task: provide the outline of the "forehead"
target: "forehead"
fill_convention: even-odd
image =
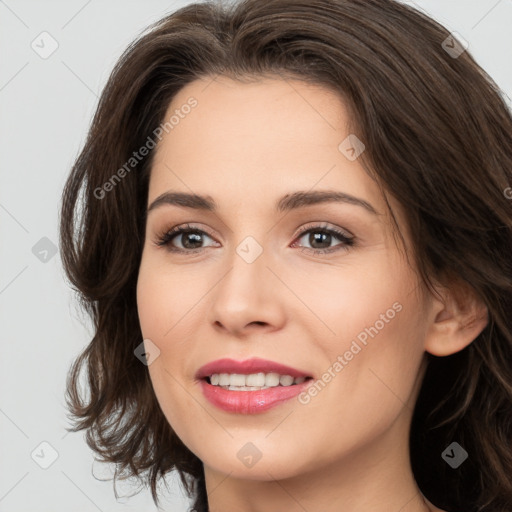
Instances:
[[[194,81],[181,89],[173,99],[166,114],[166,120],[184,108],[190,97],[197,101],[197,106],[174,126],[163,145],[179,151],[184,142],[189,142],[188,149],[200,148],[215,152],[216,157],[221,156],[227,159],[244,155],[257,158],[259,162],[278,159],[281,155],[289,159],[291,151],[298,156],[307,153],[308,148],[322,146],[326,148],[334,146],[336,150],[339,134],[336,128],[345,124],[346,118],[341,100],[333,93],[319,86],[315,86],[296,81],[273,79],[261,79],[256,82],[244,83],[224,77]]]
[[[340,168],[342,162],[345,172],[350,167],[358,167],[342,160],[338,147],[346,131],[346,117],[344,105],[334,93],[321,87],[290,80],[264,79],[250,83],[241,83],[225,77],[197,80],[181,89],[170,104],[163,121],[173,118],[172,127],[159,143],[155,160],[173,164],[190,175],[200,172],[209,172],[209,178],[214,179],[234,166],[240,175],[244,171],[262,178],[263,170],[273,169],[272,179],[277,180],[287,172],[295,176],[304,175],[306,170],[314,174],[325,173],[334,165]],[[192,108],[186,106],[191,97],[195,99],[197,105]]]
[[[166,187],[200,189],[203,193],[206,184],[211,194],[229,185],[229,190],[236,194],[263,193],[266,197],[271,190],[283,192],[292,185],[297,189],[338,188],[355,195],[363,195],[377,200],[380,195],[376,184],[366,173],[358,161],[348,159],[345,153],[350,121],[344,103],[338,95],[324,87],[290,79],[267,78],[247,83],[224,77],[198,79],[182,88],[173,99],[163,121],[173,120],[172,126],[159,143],[153,166],[150,184],[150,198]]]

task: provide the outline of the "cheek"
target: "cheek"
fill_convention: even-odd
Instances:
[[[423,331],[421,305],[412,294],[398,288],[389,289],[379,287],[363,302],[364,294],[352,296],[352,300],[342,300],[347,309],[338,313],[338,322],[334,324],[337,335],[331,342],[322,344],[324,364],[323,374],[319,376],[318,389],[314,396],[304,396],[304,411],[299,413],[318,422],[311,428],[316,439],[330,439],[329,448],[325,446],[314,446],[315,457],[326,462],[333,461],[349,447],[361,446],[388,430],[402,413],[413,409],[419,376],[419,370],[424,353],[422,343]],[[288,435],[293,436],[296,425],[291,424],[282,427],[283,440]],[[308,446],[308,441],[305,437],[302,441],[304,447]]]
[[[323,355],[322,381],[328,382],[311,405],[319,415],[327,404],[333,404],[342,418],[348,405],[352,411],[372,411],[375,418],[379,417],[383,420],[397,413],[412,392],[424,353],[423,342],[426,330],[424,305],[417,292],[418,282],[414,273],[404,264],[398,260],[377,259],[359,267],[339,269],[339,273],[330,271],[330,279],[314,279],[322,276],[312,276],[302,286],[299,295],[307,297],[323,323],[316,322],[316,342]],[[317,284],[321,282],[326,284],[321,287]]]
[[[195,408],[191,395],[183,388],[191,384],[184,381],[183,369],[187,365],[188,348],[193,345],[193,329],[187,328],[201,321],[198,308],[193,308],[199,301],[204,292],[195,286],[192,279],[184,277],[184,274],[160,267],[153,261],[143,258],[139,271],[137,286],[137,303],[139,322],[144,340],[148,339],[157,346],[160,352],[158,357],[148,367],[150,377],[157,401],[171,426],[182,425],[187,432],[189,417],[182,412]]]
[[[304,301],[295,310],[287,312],[291,322],[308,322],[310,335],[328,351],[349,350],[351,340],[358,339],[362,344],[393,329],[392,324],[396,324],[398,318],[406,316],[403,312],[405,305],[410,303],[409,309],[414,309],[416,305],[411,302],[416,300],[413,292],[417,284],[414,274],[393,254],[380,247],[374,250],[348,256],[339,265],[306,265],[290,266],[282,272],[284,282],[292,284],[294,293]],[[304,314],[304,303],[312,314]]]
[[[201,288],[201,280],[199,275],[195,276],[184,272],[178,267],[173,268],[169,265],[162,264],[159,258],[143,257],[140,267],[137,285],[137,305],[140,324],[144,337],[159,339],[165,341],[171,338],[173,332],[182,327],[187,311],[197,304],[204,293]]]
[[[385,428],[393,422],[405,407],[413,408],[418,383],[420,382],[419,371],[424,355],[423,340],[424,336],[421,305],[413,295],[398,292],[387,295],[368,305],[368,310],[356,310],[349,327],[350,333],[339,345],[339,349],[330,352],[330,361],[336,361],[340,354],[342,357],[341,366],[337,365],[338,371],[335,383],[326,395],[324,405],[330,402],[341,418],[351,411],[353,421],[352,428],[359,429],[360,433],[376,428]]]

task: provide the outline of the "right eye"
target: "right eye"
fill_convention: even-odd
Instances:
[[[204,236],[211,239],[213,238],[203,230],[186,225],[188,226],[178,226],[164,232],[157,237],[156,245],[167,247],[169,251],[174,252],[188,253],[201,251],[204,247],[200,247]],[[173,245],[174,238],[180,242],[181,247],[177,247]]]

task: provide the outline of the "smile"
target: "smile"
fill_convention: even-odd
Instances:
[[[314,378],[297,369],[267,360],[255,358],[244,361],[238,361],[231,359],[220,359],[207,364],[200,368],[196,374],[196,378],[200,380],[201,389],[206,399],[218,408],[228,412],[240,414],[255,414],[263,412],[291,399],[303,391]]]

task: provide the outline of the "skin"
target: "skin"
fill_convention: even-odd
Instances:
[[[199,104],[163,137],[157,149],[149,183],[148,206],[161,194],[170,190],[211,196],[219,206],[215,213],[166,204],[149,212],[137,289],[138,312],[143,336],[159,348],[160,354],[148,368],[156,397],[171,426],[187,447],[203,461],[211,512],[268,512],[276,510],[319,512],[358,512],[379,510],[407,512],[443,511],[424,499],[413,477],[409,461],[408,436],[413,409],[425,370],[425,351],[440,356],[457,352],[472,342],[487,324],[487,311],[471,292],[457,293],[456,283],[438,287],[439,298],[424,293],[417,274],[393,239],[390,217],[377,184],[365,172],[358,159],[350,161],[337,147],[348,136],[346,108],[338,96],[325,88],[277,77],[246,84],[220,77],[195,81],[182,89],[170,104],[166,119],[192,95]],[[204,364],[225,356],[240,360],[255,356],[289,365],[319,379],[365,328],[373,325],[396,301],[403,307],[307,405],[292,399],[258,415],[241,415],[220,410],[204,398],[194,373]],[[316,204],[276,215],[273,203],[290,192],[328,189],[345,192],[371,203],[377,216],[356,205],[339,203]],[[179,255],[155,244],[162,232],[189,223],[210,233],[202,236],[199,252],[191,253],[185,236],[176,235],[171,244],[190,253]],[[356,237],[357,245],[347,247],[335,235],[322,245],[307,235],[297,235],[300,227],[337,228]],[[236,247],[249,235],[264,249],[261,255],[250,265],[236,253]],[[250,441],[263,455],[253,467],[246,467],[236,455]],[[399,203],[391,197],[390,201],[407,244],[411,238]],[[340,249],[327,254],[315,253],[315,249],[328,247]]]

